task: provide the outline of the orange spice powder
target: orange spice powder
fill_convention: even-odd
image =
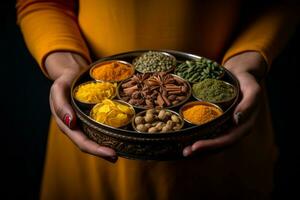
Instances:
[[[189,106],[183,110],[183,117],[187,120],[194,124],[201,125],[210,121],[216,118],[221,115],[222,115],[223,112],[219,109],[215,107],[207,105],[192,105],[194,106]]]
[[[130,66],[124,63],[114,61],[116,62],[111,62],[104,64],[102,64],[92,70],[92,74],[93,78],[97,80],[108,81],[120,81],[125,79],[129,77],[133,74],[133,68]]]

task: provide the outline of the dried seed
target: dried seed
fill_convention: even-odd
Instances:
[[[166,116],[166,111],[164,110],[160,110],[158,116],[158,117],[160,120],[164,120]]]
[[[141,116],[137,116],[135,119],[135,124],[139,125],[140,124],[144,123],[145,121],[143,117]]]
[[[171,120],[176,123],[179,123],[180,121],[178,117],[178,116],[173,114],[171,117]]]
[[[148,129],[144,124],[138,124],[136,127],[137,130],[143,132],[147,132],[147,128]]]
[[[152,122],[154,118],[153,114],[146,114],[145,117],[145,121],[149,123],[151,123]]]
[[[158,129],[156,127],[152,127],[148,129],[148,133],[154,133],[158,132]]]

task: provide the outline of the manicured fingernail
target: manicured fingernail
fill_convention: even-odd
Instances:
[[[71,125],[72,119],[70,115],[68,114],[66,114],[64,118],[64,122],[70,129]]]
[[[243,116],[244,115],[240,112],[236,112],[238,113],[235,113],[234,118],[235,122],[237,125],[241,124]]]
[[[110,162],[115,163],[118,159],[118,157],[116,156],[112,156],[114,157],[106,157],[104,158]]]

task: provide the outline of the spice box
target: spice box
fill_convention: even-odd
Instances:
[[[139,65],[138,69],[129,69],[127,79],[123,80],[114,77],[115,81],[107,81],[116,85],[116,95],[102,103],[87,107],[82,105],[74,96],[75,90],[78,90],[78,86],[91,81],[95,81],[90,70],[83,72],[73,83],[71,89],[71,103],[77,115],[79,124],[84,132],[89,138],[102,145],[115,149],[118,155],[124,157],[132,159],[159,160],[174,160],[183,159],[182,152],[185,146],[192,144],[196,141],[216,137],[225,132],[233,123],[232,117],[234,109],[238,102],[240,94],[238,81],[234,75],[224,68],[220,66],[215,62],[199,56],[182,52],[170,50],[151,51],[147,50],[127,52],[103,58],[91,64],[90,69],[95,69],[95,66],[100,66],[105,63],[118,62],[134,67],[137,62]],[[212,102],[207,102],[195,97],[193,90],[193,85],[208,78],[221,80],[229,84],[234,88],[234,95],[227,104],[215,104]],[[193,116],[192,112],[196,111],[205,112],[202,108],[189,111],[185,109],[198,104],[202,106],[212,106],[220,111],[217,115],[210,119],[206,119],[205,123],[191,123],[186,116]],[[150,53],[151,56],[160,59],[157,53],[163,53],[161,57],[163,63],[156,60],[154,65],[160,65],[160,67],[151,67],[146,73],[142,72],[143,60],[152,63],[143,56]],[[192,64],[198,65],[191,70],[187,66]],[[93,115],[95,113],[93,109],[97,109],[97,115]],[[120,108],[118,103],[123,104]],[[195,75],[189,73],[199,73]]]

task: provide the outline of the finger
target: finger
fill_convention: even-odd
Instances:
[[[192,153],[192,146],[188,146],[184,148],[183,151],[183,156],[187,157],[188,156],[192,155],[193,151]]]
[[[66,134],[77,147],[83,152],[91,154],[97,156],[101,157],[111,162],[116,162],[118,158],[115,151],[112,149],[107,147],[101,146],[95,142],[91,140],[83,133],[78,129],[77,128],[73,130],[69,129],[58,116],[55,112],[55,110],[54,105],[52,101],[50,101],[50,108],[59,128],[60,128],[62,132]]]
[[[241,138],[250,133],[252,127],[251,126],[254,122],[257,112],[255,111],[248,121],[234,128],[224,135],[217,138],[204,140],[200,140],[194,143],[191,147],[192,153],[196,152],[200,152],[206,150],[210,150],[224,147],[229,146],[237,141]]]
[[[69,103],[69,87],[67,81],[67,80],[62,79],[58,79],[58,80],[54,82],[51,88],[50,95],[50,100],[53,104],[53,110],[60,119],[61,120],[70,128],[74,128],[74,127],[76,123],[76,116],[70,104]]]
[[[194,143],[191,147],[192,153],[197,152],[195,151],[199,152],[205,150],[216,149],[218,148],[227,146],[233,143],[238,139],[242,132],[241,130],[245,128],[242,127],[245,125],[241,125],[243,126],[240,126],[234,131],[230,133],[225,134],[222,136],[214,139],[200,140]]]
[[[248,119],[256,109],[258,105],[258,99],[260,95],[261,89],[259,85],[254,78],[254,77],[249,74],[245,73],[244,74],[240,74],[237,76],[241,85],[242,99],[238,105],[237,106],[234,112],[234,117],[236,124],[239,124],[244,122],[248,120]]]

